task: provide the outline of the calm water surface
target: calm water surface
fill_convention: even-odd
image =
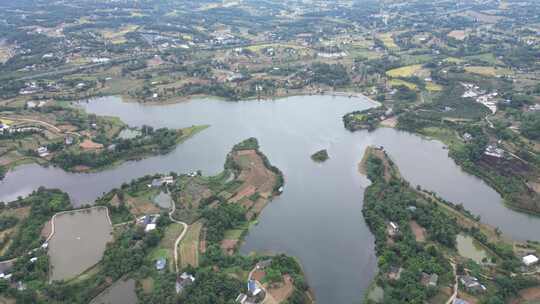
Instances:
[[[107,242],[112,241],[112,227],[107,216],[107,211],[103,208],[98,209],[82,210],[62,214],[55,217],[55,233],[49,244],[49,253],[52,270],[51,280],[64,280],[72,278],[78,275],[101,260]]]
[[[485,249],[472,237],[467,235],[461,234],[457,234],[457,242],[456,246],[460,255],[467,258],[471,259],[478,263],[482,263],[485,258],[489,258],[489,256]]]
[[[0,200],[9,201],[26,194],[41,185],[60,188],[69,193],[76,204],[92,202],[97,196],[134,178],[150,173],[175,171],[188,172],[200,169],[208,176],[222,171],[226,155],[235,144],[248,137],[258,137],[263,152],[269,157],[270,161],[284,172],[286,182],[284,193],[273,201],[262,213],[260,220],[247,237],[241,252],[269,250],[297,256],[302,262],[310,285],[314,288],[318,303],[346,303],[359,302],[376,271],[376,260],[373,250],[373,237],[366,226],[361,213],[363,190],[370,183],[357,172],[357,166],[367,145],[383,145],[400,168],[403,175],[413,184],[435,191],[448,200],[462,203],[486,222],[501,228],[503,232],[519,239],[539,239],[540,220],[507,209],[502,205],[500,196],[480,180],[462,172],[448,156],[441,143],[391,129],[380,129],[374,132],[348,132],[343,127],[341,116],[351,111],[365,109],[373,105],[366,99],[337,98],[328,96],[303,96],[273,101],[227,102],[211,100],[200,100],[172,105],[153,106],[121,102],[120,98],[108,97],[81,104],[87,111],[101,115],[118,116],[131,126],[151,125],[155,127],[179,128],[197,124],[208,124],[212,126],[180,145],[170,154],[127,163],[108,171],[92,174],[70,174],[56,168],[43,168],[36,165],[25,165],[10,173],[0,187]],[[328,149],[330,159],[320,165],[312,161],[309,155],[321,149]]]
[[[90,304],[137,304],[137,298],[135,290],[135,282],[132,278],[127,280],[121,280],[116,283],[93,300],[92,300]]]

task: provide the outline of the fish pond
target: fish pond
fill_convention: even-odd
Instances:
[[[53,218],[54,226],[54,234],[49,243],[49,253],[52,270],[51,281],[58,280],[67,280],[75,277],[94,265],[101,259],[107,243],[112,240],[112,226],[110,222],[107,210],[104,208],[93,208],[66,212],[57,215]]]

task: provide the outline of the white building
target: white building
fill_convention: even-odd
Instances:
[[[156,224],[152,223],[151,224],[147,224],[145,227],[145,232],[148,232],[156,229]]]
[[[525,266],[530,266],[535,264],[538,263],[539,259],[534,255],[528,255],[522,258],[522,262],[523,262]]]
[[[37,151],[38,155],[43,158],[43,157],[47,157],[49,155],[48,148],[44,146],[43,146],[37,149]]]

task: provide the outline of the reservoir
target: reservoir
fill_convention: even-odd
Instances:
[[[91,203],[100,195],[133,179],[147,174],[177,172],[186,173],[201,169],[205,175],[214,175],[222,170],[226,155],[235,144],[249,137],[256,137],[271,163],[281,169],[285,176],[285,191],[265,208],[259,219],[259,224],[253,227],[241,249],[244,254],[253,251],[284,252],[299,258],[303,266],[309,283],[314,290],[318,303],[359,303],[376,272],[376,258],[374,254],[374,239],[364,221],[361,213],[364,189],[370,182],[356,170],[365,149],[368,145],[382,145],[400,168],[402,175],[413,184],[434,191],[449,201],[461,203],[488,224],[499,227],[504,233],[521,240],[526,239],[540,240],[540,219],[507,209],[498,194],[479,179],[463,172],[448,156],[442,143],[392,129],[380,129],[370,133],[366,131],[351,133],[343,127],[342,116],[350,111],[372,108],[373,103],[366,98],[355,98],[324,96],[298,96],[277,100],[229,102],[206,99],[167,105],[147,105],[135,103],[125,103],[118,97],[106,97],[79,104],[88,111],[100,115],[118,116],[131,127],[139,127],[144,124],[159,127],[179,128],[195,125],[207,124],[212,126],[186,141],[169,154],[130,162],[100,173],[67,173],[55,167],[46,168],[35,165],[24,165],[9,173],[0,185],[0,201],[10,201],[27,194],[39,186],[59,188],[69,193],[75,205]],[[309,156],[322,148],[328,151],[330,159],[323,163],[313,162]]]

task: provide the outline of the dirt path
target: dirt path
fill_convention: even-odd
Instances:
[[[456,266],[455,262],[451,261],[452,269],[453,267],[453,272],[455,277],[455,281],[453,289],[454,289],[453,293],[449,299],[446,303],[447,304],[452,304],[456,298],[457,297],[458,289],[458,280],[456,270]]]
[[[179,272],[178,259],[178,248],[179,244],[186,234],[188,230],[188,225],[185,223],[177,220],[173,218],[173,215],[176,209],[174,200],[172,203],[171,210],[169,213],[169,216],[170,220],[183,226],[183,229],[181,233],[176,240],[174,246],[174,254],[175,270],[177,274]]]

